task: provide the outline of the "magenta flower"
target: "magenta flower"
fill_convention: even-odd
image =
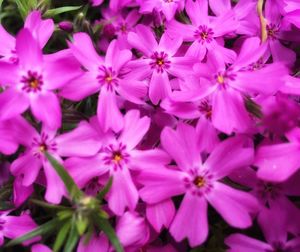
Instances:
[[[140,118],[140,113],[136,110],[131,110],[124,116],[124,127],[119,134],[114,134],[110,131],[103,135],[96,118],[92,118],[91,124],[97,128],[103,142],[103,147],[98,154],[93,157],[87,158],[71,158],[66,160],[65,164],[70,173],[79,186],[83,187],[92,180],[96,180],[96,184],[103,184],[101,176],[109,173],[113,178],[113,183],[107,199],[109,208],[117,215],[122,215],[127,207],[133,212],[137,204],[139,196],[130,171],[138,170],[144,167],[151,167],[164,164],[169,162],[169,158],[163,151],[154,149],[152,150],[137,150],[136,147],[149,129],[150,123],[149,118],[145,117]]]
[[[184,0],[137,0],[137,2],[140,6],[140,13],[141,13],[145,14],[150,13],[154,10],[158,12],[162,12],[168,21],[169,21],[174,18],[175,15],[177,10],[182,10],[184,7]]]
[[[99,235],[93,234],[88,244],[85,244],[85,239],[86,237],[84,236],[81,238],[77,248],[77,252],[94,252],[95,250],[99,252],[108,252],[110,251],[109,248],[110,247],[109,242],[107,238],[104,234],[105,233],[100,233]]]
[[[40,135],[32,126],[28,124],[26,129],[18,136],[20,141],[26,148],[24,153],[11,164],[11,171],[13,175],[22,177],[22,185],[27,187],[33,184],[37,178],[40,170],[43,166],[46,179],[46,191],[45,198],[48,202],[55,203],[59,203],[63,195],[66,195],[65,188],[61,180],[54,169],[47,160],[44,155],[44,152],[47,151],[62,163],[61,157],[80,156],[93,156],[101,148],[101,143],[96,132],[91,127],[88,123],[82,121],[76,129],[70,132],[57,136],[55,131],[43,128]]]
[[[24,213],[19,216],[13,216],[9,215],[8,216],[9,212],[1,212],[0,215],[0,246],[2,246],[4,242],[4,237],[11,238],[9,239],[14,239],[27,233],[31,231],[37,227],[36,223],[35,223],[28,213]],[[25,245],[27,245],[38,240],[39,240],[39,238],[35,238],[30,240],[23,243]]]
[[[41,12],[37,11],[32,11],[27,17],[25,21],[24,28],[27,28],[31,33],[34,38],[38,41],[40,48],[43,48],[46,44],[51,36],[54,30],[54,23],[52,19],[48,19],[44,20],[41,19]],[[10,62],[14,63],[18,61],[18,57],[16,53],[16,39],[11,35],[0,25],[0,53],[1,59]]]
[[[234,234],[229,236],[226,240],[226,244],[230,247],[229,252],[271,252],[284,251],[295,252],[299,251],[300,247],[300,237],[288,240],[287,221],[289,217],[284,210],[285,209],[277,208],[268,209],[266,208],[261,213],[258,218],[258,222],[263,232],[265,238],[267,242],[264,242],[247,236],[242,234]]]
[[[19,60],[17,64],[4,62],[0,62],[0,82],[5,84],[5,91],[0,94],[0,120],[4,120],[9,119],[21,114],[30,107],[33,114],[37,120],[41,121],[50,128],[55,129],[59,128],[61,124],[61,110],[59,101],[54,91],[74,78],[78,76],[78,64],[73,64],[69,57],[65,57],[64,51],[47,57],[43,56],[41,49],[37,40],[35,40],[29,30],[25,28],[18,33],[16,41],[16,54]]]
[[[253,157],[253,148],[249,145],[249,141],[242,137],[235,137],[225,141],[216,146],[206,161],[202,163],[196,140],[196,133],[194,128],[185,124],[179,123],[176,132],[168,127],[163,130],[161,137],[161,143],[164,148],[177,163],[178,167],[161,168],[142,170],[139,180],[144,186],[140,191],[140,195],[143,200],[150,204],[157,203],[175,196],[184,194],[183,200],[171,225],[169,230],[176,241],[180,241],[185,238],[188,238],[190,245],[195,246],[201,244],[206,240],[208,233],[207,208],[209,202],[232,227],[245,228],[250,226],[252,222],[250,212],[256,211],[257,205],[256,199],[250,194],[232,188],[219,181],[234,170],[251,164]]]
[[[75,33],[73,43],[69,45],[73,54],[84,67],[87,70],[83,76],[74,80],[64,87],[60,94],[64,97],[73,100],[78,101],[100,90],[98,102],[97,114],[101,128],[105,131],[111,129],[118,133],[123,127],[123,117],[118,107],[117,100],[117,93],[124,99],[139,104],[143,103],[142,99],[146,93],[146,86],[143,82],[132,79],[126,78],[126,63],[132,58],[132,53],[128,50],[120,50],[116,41],[112,41],[107,51],[106,57],[104,59],[97,54],[90,38],[87,34],[83,33]]]
[[[233,131],[244,132],[250,128],[251,124],[251,119],[244,104],[244,95],[253,96],[260,94],[263,95],[271,95],[278,91],[284,84],[287,73],[287,69],[282,63],[262,64],[258,61],[265,51],[265,47],[260,45],[260,40],[254,37],[248,39],[244,42],[236,61],[227,68],[221,59],[213,57],[209,57],[206,63],[197,63],[194,68],[198,78],[192,77],[186,79],[187,84],[185,90],[177,91],[172,94],[172,99],[182,101],[200,101],[204,98],[209,98],[211,95],[211,106],[212,104],[211,117],[212,123],[215,128],[228,134],[232,133]],[[263,78],[265,85],[260,85]]]
[[[278,10],[278,6],[271,1],[266,1],[265,12],[265,16],[267,21],[267,25],[266,30],[267,28],[268,38],[267,43],[272,56],[274,62],[279,61],[284,62],[287,64],[292,66],[296,59],[296,53],[292,50],[286,47],[282,44],[280,40],[296,41],[300,40],[298,36],[294,35],[293,34],[290,28],[283,25],[281,16]]]
[[[282,182],[286,180],[291,176],[299,169],[300,165],[300,156],[299,158],[300,142],[298,141],[294,141],[290,143],[282,143],[270,145],[266,145],[259,147],[256,153],[255,160],[254,164],[259,167],[257,175],[260,178],[264,180],[276,182]]]
[[[229,178],[235,182],[244,186],[251,189],[250,193],[254,195],[259,201],[260,205],[260,209],[267,207],[271,209],[275,207],[276,208],[278,207],[285,210],[290,216],[294,217],[288,220],[287,227],[288,231],[296,235],[300,232],[300,229],[298,224],[300,220],[300,211],[298,208],[288,197],[299,196],[300,194],[300,187],[298,182],[300,177],[300,172],[297,173],[289,179],[284,182],[280,183],[272,182],[266,180],[262,180],[258,178],[256,172],[252,168],[248,167],[249,168],[241,169],[235,171],[229,175]]]
[[[166,32],[173,38],[183,38],[184,41],[193,42],[188,50],[187,55],[192,56],[200,60],[204,58],[207,52],[218,55],[222,55],[225,62],[233,63],[236,56],[233,51],[224,47],[218,43],[216,39],[230,33],[236,31],[238,24],[235,19],[234,12],[226,12],[224,15],[212,18],[208,15],[208,0],[187,0],[185,7],[185,9],[192,23],[190,24],[186,24],[180,23],[174,19],[168,23]]]
[[[130,67],[135,71],[132,71],[131,75],[137,78],[144,79],[150,77],[149,88],[149,96],[152,103],[157,104],[162,99],[169,96],[171,92],[170,78],[169,75],[177,77],[183,77],[191,73],[191,67],[194,62],[193,60],[187,57],[174,57],[182,43],[182,39],[180,37],[173,40],[165,33],[162,36],[159,43],[156,42],[154,35],[148,27],[141,25],[137,25],[135,33],[130,32],[128,36],[128,40],[131,45],[143,53],[144,57],[130,62]]]
[[[128,251],[136,251],[136,250],[141,248],[149,241],[150,237],[150,230],[148,225],[146,221],[142,216],[135,212],[126,212],[117,220],[116,229],[116,233],[121,243],[127,252]]]

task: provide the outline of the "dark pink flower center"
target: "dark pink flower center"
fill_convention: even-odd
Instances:
[[[207,27],[206,25],[200,25],[196,31],[195,30],[194,36],[200,43],[205,44],[203,43],[208,43],[212,42],[214,33],[212,29]]]
[[[217,84],[218,84],[220,88],[226,88],[226,85],[227,87],[229,81],[234,81],[236,77],[236,74],[234,73],[230,70],[226,70],[225,72],[220,72],[215,75],[215,80]]]
[[[210,101],[206,99],[202,101],[201,102],[199,106],[199,109],[202,114],[208,119],[210,120],[212,115],[212,106],[210,102],[208,102]]]
[[[260,181],[257,186],[257,190],[258,196],[262,198],[264,200],[276,200],[281,194],[281,188],[278,184],[274,184],[269,182]]]
[[[35,92],[41,91],[43,83],[43,80],[41,75],[34,71],[28,71],[26,76],[23,76],[21,80],[22,83],[24,83],[22,90],[23,90],[27,92],[32,92],[37,93]]]
[[[207,194],[208,193],[212,190],[213,186],[213,180],[212,182],[213,176],[207,171],[200,172],[196,169],[192,170],[190,170],[189,175],[191,176],[187,176],[183,179],[186,189],[190,190],[193,195],[199,196],[203,196],[203,194]]]
[[[274,24],[270,24],[266,26],[268,36],[268,40],[269,39],[273,40],[277,38],[277,35],[279,31],[279,26]]]
[[[39,139],[35,137],[32,142],[33,155],[39,158],[43,156],[46,151],[53,152],[55,152],[57,149],[57,145],[54,139],[50,139],[48,135],[44,133],[42,133]]]
[[[169,68],[171,63],[171,62],[168,58],[168,54],[167,54],[164,52],[156,52],[151,56],[152,62],[151,60],[150,65],[152,69],[156,69],[158,73],[162,73],[164,70]]]
[[[105,86],[107,89],[108,90],[112,91],[113,90],[118,86],[118,80],[117,75],[115,71],[113,71],[111,67],[107,68],[104,66],[100,66],[102,67],[99,67],[100,72],[98,76],[97,77],[98,80],[101,85],[101,86]]]
[[[111,165],[115,171],[118,169],[122,169],[125,164],[128,163],[130,155],[127,153],[126,149],[126,145],[122,143],[117,143],[119,144],[111,144],[107,147],[104,150],[105,154],[104,159],[103,159],[106,165]]]
[[[286,246],[281,242],[274,242],[272,245],[272,250],[268,250],[265,252],[289,252],[292,251],[288,248],[286,248]]]

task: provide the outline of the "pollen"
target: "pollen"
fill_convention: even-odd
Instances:
[[[39,86],[39,81],[36,79],[34,79],[30,81],[29,84],[32,89],[37,89]]]
[[[205,178],[201,176],[197,176],[193,181],[193,184],[200,188],[204,186],[206,183],[205,179],[203,179]]]
[[[45,144],[41,144],[39,147],[39,151],[43,153],[47,150],[47,146]]]
[[[164,61],[161,59],[157,59],[157,65],[161,66],[164,65]]]
[[[106,82],[108,83],[112,82],[113,79],[112,76],[107,76],[105,79]]]
[[[113,160],[115,163],[119,163],[123,158],[121,154],[119,153],[115,153],[113,156]]]
[[[217,82],[220,84],[224,84],[224,80],[225,82],[223,75],[220,75],[220,73],[217,77]]]

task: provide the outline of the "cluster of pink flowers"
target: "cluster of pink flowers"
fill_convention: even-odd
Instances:
[[[51,54],[43,54],[43,48],[54,33],[55,25],[53,19],[42,19],[40,11],[31,11],[23,27],[14,38],[0,25],[0,151],[1,155],[0,186],[13,177],[13,209],[0,212],[0,245],[4,245],[4,238],[13,239],[30,231],[38,226],[26,203],[35,191],[35,184],[44,187],[44,199],[51,204],[60,204],[68,194],[64,184],[45,156],[46,150],[63,165],[80,188],[90,195],[95,195],[113,177],[112,187],[105,198],[105,206],[113,222],[116,233],[125,251],[164,251],[168,252],[183,251],[205,244],[211,235],[210,225],[216,215],[221,217],[231,229],[224,242],[230,252],[251,252],[300,251],[300,210],[298,206],[300,193],[300,79],[296,77],[299,69],[300,21],[300,0],[266,0],[261,14],[257,10],[259,0],[114,0],[108,1],[94,0],[90,3],[101,12],[101,19],[94,24],[102,27],[100,36],[95,40],[86,32],[74,32],[67,42],[67,48]],[[91,117],[85,116],[72,130],[64,128],[65,104],[75,107],[88,99],[96,105]],[[76,251],[114,251],[104,233],[94,233],[89,243],[79,242]],[[23,243],[34,251],[50,251],[51,244],[42,244],[41,237]],[[254,225],[260,227],[265,237],[250,237],[243,232]],[[23,213],[19,217],[12,213],[20,207]]]

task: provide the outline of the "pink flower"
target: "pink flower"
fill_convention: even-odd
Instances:
[[[100,90],[98,102],[97,114],[101,128],[105,131],[111,129],[117,132],[121,130],[124,124],[122,115],[119,109],[117,102],[118,94],[123,98],[132,102],[140,104],[144,102],[140,99],[143,98],[146,92],[146,85],[142,82],[132,79],[126,78],[126,63],[132,58],[132,53],[128,50],[120,50],[115,40],[111,42],[104,59],[97,54],[90,38],[87,34],[83,33],[75,33],[73,43],[69,45],[73,54],[87,70],[83,76],[71,82],[63,88],[60,94],[64,97],[69,99],[78,101]]]
[[[150,232],[148,224],[147,224],[145,219],[137,213],[135,212],[126,212],[117,220],[116,229],[116,233],[122,245],[125,249],[127,251],[136,251],[136,249],[139,249],[145,245],[149,240],[150,236]]]
[[[103,147],[95,157],[85,158],[71,158],[66,160],[65,164],[68,170],[80,187],[84,187],[89,181],[94,180],[98,184],[105,180],[102,176],[108,174],[113,177],[113,183],[107,198],[109,208],[117,215],[122,215],[127,207],[131,212],[135,209],[139,197],[137,189],[132,176],[131,171],[138,170],[145,167],[152,167],[158,165],[162,165],[169,162],[169,158],[163,151],[154,149],[152,150],[139,150],[135,148],[140,142],[148,130],[150,125],[150,121],[148,117],[144,117],[140,118],[140,113],[136,110],[130,110],[124,117],[124,126],[119,134],[115,134],[110,131],[105,134],[102,132],[98,122],[93,117],[91,122],[98,131],[101,136],[103,143]]]
[[[65,188],[61,180],[54,169],[47,160],[44,155],[44,152],[47,151],[62,163],[61,157],[80,156],[92,156],[101,148],[101,142],[96,133],[87,122],[81,122],[77,128],[70,132],[56,136],[56,131],[50,130],[44,127],[40,135],[31,125],[27,124],[27,127],[19,137],[20,142],[26,147],[25,152],[14,161],[11,166],[11,171],[14,176],[22,176],[22,185],[28,187],[33,184],[36,180],[40,170],[43,166],[47,182],[45,198],[48,202],[55,203],[59,203],[63,195],[66,195]]]
[[[36,223],[35,223],[28,213],[24,213],[19,216],[13,216],[9,215],[8,216],[9,212],[3,213],[4,212],[0,213],[0,245],[3,245],[4,241],[4,237],[11,238],[9,239],[14,239],[23,235],[31,231],[37,227]],[[37,238],[32,239],[23,243],[25,245],[27,245],[37,240],[39,240],[38,236]]]
[[[44,20],[41,19],[41,11],[32,11],[27,17],[25,21],[24,28],[27,28],[31,33],[34,38],[38,41],[40,48],[43,48],[46,44],[51,36],[54,30],[54,23],[52,19],[48,19]],[[11,35],[0,25],[0,53],[1,59],[10,62],[14,63],[18,61],[18,56],[16,52],[16,39]]]
[[[182,39],[180,37],[176,39],[171,39],[165,32],[162,36],[158,44],[153,34],[150,29],[143,25],[137,25],[135,33],[130,32],[128,36],[128,40],[130,44],[144,54],[144,57],[130,62],[130,67],[134,70],[131,74],[136,78],[145,79],[150,77],[149,88],[149,96],[152,103],[157,104],[162,99],[169,96],[171,92],[170,78],[169,76],[183,77],[191,73],[191,67],[194,62],[191,58],[185,57],[174,57],[182,43]]]
[[[213,54],[222,55],[225,62],[232,63],[236,57],[235,53],[219,44],[216,39],[234,31],[237,29],[238,25],[234,18],[234,12],[227,12],[223,15],[212,19],[208,14],[208,0],[187,0],[185,7],[185,9],[191,21],[191,24],[186,24],[180,23],[174,19],[167,24],[166,32],[173,38],[183,38],[183,41],[193,42],[189,48],[187,54],[201,60],[206,56],[207,51]]]
[[[275,208],[269,209],[265,208],[261,213],[258,218],[258,222],[262,230],[267,243],[247,236],[242,234],[235,234],[231,235],[227,238],[225,242],[231,248],[227,251],[233,252],[237,252],[241,251],[248,252],[258,252],[289,251],[294,252],[299,251],[300,247],[300,239],[299,237],[291,239],[288,239],[287,225],[287,221],[289,217],[283,209],[279,208]]]
[[[154,10],[158,11],[163,13],[168,21],[169,21],[174,18],[175,15],[177,10],[182,10],[184,7],[184,1],[182,0],[171,0],[173,1],[165,0],[137,0],[137,3],[140,4],[140,13],[141,13],[145,14],[150,13]]]
[[[221,59],[212,56],[208,58],[206,63],[199,63],[194,66],[197,78],[193,77],[186,78],[185,90],[179,91],[175,91],[172,95],[172,99],[179,101],[200,101],[204,98],[211,98],[211,103],[212,107],[211,114],[212,124],[219,130],[229,134],[235,131],[240,132],[246,132],[250,127],[252,122],[244,103],[244,95],[254,96],[259,94],[264,95],[269,95],[273,94],[281,88],[284,84],[285,79],[287,75],[287,69],[282,63],[264,64],[260,63],[259,60],[265,51],[265,47],[260,45],[260,40],[254,37],[245,40],[236,61],[231,66],[227,67]],[[265,85],[260,85],[263,78]]]
[[[5,91],[0,94],[0,120],[4,120],[9,119],[21,114],[30,107],[33,114],[37,120],[41,121],[51,129],[56,129],[60,127],[61,123],[61,110],[59,101],[54,91],[74,78],[78,76],[77,68],[79,66],[66,56],[66,52],[62,51],[56,54],[47,57],[43,56],[42,51],[38,42],[32,35],[29,30],[25,28],[18,33],[16,41],[16,53],[19,59],[17,64],[4,62],[0,62],[0,82],[5,84]]]
[[[207,211],[208,201],[232,227],[244,228],[249,227],[252,222],[250,212],[256,211],[257,203],[254,197],[247,193],[232,188],[218,181],[234,170],[251,164],[253,157],[253,150],[248,140],[243,137],[235,137],[227,140],[216,146],[206,161],[202,163],[200,154],[196,140],[196,133],[194,128],[185,124],[179,123],[175,131],[168,127],[163,130],[161,137],[161,143],[164,148],[171,156],[179,167],[160,168],[143,170],[138,180],[145,186],[140,191],[140,195],[143,200],[150,204],[157,203],[175,196],[184,194],[184,197],[169,230],[176,241],[180,241],[185,238],[188,238],[190,245],[195,246],[201,244],[206,240],[208,233]]]

